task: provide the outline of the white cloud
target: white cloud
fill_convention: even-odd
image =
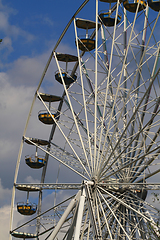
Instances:
[[[5,12],[0,12],[0,30],[2,31],[6,31],[4,32],[8,31],[9,26],[8,19],[8,14]]]
[[[5,206],[1,208],[0,209],[0,224],[1,222],[0,226],[1,240],[4,240],[9,239],[9,230],[10,214],[10,206],[6,205],[8,206]]]
[[[1,49],[5,49],[6,47],[8,49],[7,54],[7,55],[11,53],[13,50],[12,41],[10,37],[4,37],[2,42],[1,45]]]
[[[45,18],[42,18],[45,25],[46,24],[52,26],[53,26],[53,21],[47,17],[43,17]]]
[[[26,115],[25,115],[28,110],[31,103],[31,98],[33,95],[34,90],[30,87],[18,86],[14,86],[10,84],[11,79],[9,79],[9,76],[5,73],[0,73],[0,106],[1,114],[0,118],[2,123],[5,124],[6,127],[4,135],[4,128],[1,129],[1,133],[4,138],[8,137],[10,134],[10,138],[14,139],[13,138],[14,134],[20,129],[21,132],[21,130],[20,126],[24,126]]]
[[[39,180],[37,179],[35,179],[31,176],[27,176],[25,180],[26,183],[39,183]]]
[[[21,86],[16,87],[11,85],[9,81],[9,76],[5,73],[0,73],[0,118],[1,125],[0,126],[1,135],[0,140],[0,162],[2,167],[0,169],[0,175],[4,184],[10,188],[12,187],[13,181],[14,171],[20,143],[23,131],[27,116],[32,100],[33,96],[34,88]],[[7,172],[7,178],[5,177]]]
[[[36,86],[42,74],[45,63],[44,59],[46,59],[46,54],[45,54],[41,56],[31,57],[32,58],[26,57],[24,56],[13,62],[10,66],[11,67],[9,71],[8,72],[11,82],[15,85],[25,85],[27,86],[32,85]]]
[[[11,194],[11,190],[7,188],[6,189],[2,186],[1,179],[0,180],[0,201],[1,205],[5,205],[10,204]]]
[[[19,27],[14,25],[10,24],[9,18],[11,13],[10,9],[6,8],[1,11],[0,12],[0,30],[6,34],[7,36],[11,36],[15,38],[19,37],[17,36],[21,36],[23,37],[28,41],[32,41],[34,38],[35,37],[31,34],[25,31]]]
[[[0,227],[1,239],[4,240],[8,239],[9,237],[9,230],[10,214],[10,205],[9,205],[11,201],[11,190],[7,188],[5,188],[2,186],[1,179],[0,180],[0,206],[3,206],[0,209]]]
[[[38,15],[34,15],[30,18],[27,18],[24,22],[25,25],[30,25],[31,21],[33,26],[34,25],[40,26],[38,25],[53,26],[54,24],[54,23],[49,17],[42,14]]]

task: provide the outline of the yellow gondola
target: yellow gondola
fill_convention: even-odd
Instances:
[[[112,27],[114,26],[115,22],[115,16],[109,12],[105,12],[107,13],[100,13],[99,16],[105,26]],[[121,17],[118,13],[116,24],[119,24],[121,20]]]
[[[142,0],[140,0],[140,4],[139,1],[139,0],[134,1],[128,0],[123,2],[124,8],[130,12],[131,12],[135,13],[137,9],[138,3],[139,5],[138,12],[139,12],[146,8],[146,2]]]
[[[42,167],[46,164],[46,161],[44,157],[40,156],[39,157],[37,152],[38,150],[38,146],[36,146],[36,151],[35,155],[29,156],[30,155],[25,156],[25,161],[28,166],[35,169],[38,169]],[[32,138],[28,138],[24,140],[26,141],[25,142],[30,145],[31,145],[35,146],[33,145],[35,144],[43,146],[47,145],[50,143],[47,141],[42,139]]]
[[[81,51],[91,51],[95,49],[95,40],[91,38],[90,37],[88,34],[88,30],[91,29],[95,29],[96,27],[96,23],[93,21],[88,20],[84,19],[81,19],[77,18],[76,20],[76,24],[77,28],[84,29],[86,30],[86,34],[85,37],[79,37],[78,42],[78,46]]]
[[[41,111],[39,111],[38,115],[38,119],[43,123],[49,125],[53,124],[55,121],[54,122],[53,117],[56,121],[57,120],[59,119],[59,114],[55,113],[51,113],[51,114],[47,112]]]
[[[58,70],[55,74],[55,78],[59,83],[63,84],[62,78],[62,76],[65,84],[65,85],[69,86],[71,84],[75,82],[77,78],[77,75],[74,73],[73,75],[68,73],[67,69],[68,63],[69,62],[74,62],[78,61],[78,60],[77,56],[72,55],[68,54],[57,53],[56,56],[58,61],[61,61],[66,63],[66,70],[65,72],[63,71],[60,73]]]
[[[87,38],[89,39],[85,38],[80,38],[82,39],[78,39],[78,45],[80,50],[83,51],[91,51],[95,49],[95,40],[93,39]]]
[[[35,203],[28,203],[20,202],[18,203],[17,204],[17,209],[20,214],[25,215],[33,215],[35,212],[36,214],[37,206]]]
[[[32,157],[26,156],[25,159],[26,164],[30,167],[36,169],[38,169],[42,167],[46,164],[46,160],[44,158],[37,156],[30,156]]]
[[[69,85],[76,81],[77,77],[74,73],[73,77],[71,77],[68,73],[64,72],[62,72],[62,77],[63,77],[65,85]],[[59,83],[63,84],[61,76],[61,74],[58,72],[55,73],[55,78]]]

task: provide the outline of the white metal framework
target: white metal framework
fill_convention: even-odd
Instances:
[[[160,149],[160,66],[159,59],[160,53],[159,20],[160,10],[150,8],[152,2],[139,1],[133,2],[128,1],[98,0],[92,1],[86,0],[72,17],[59,39],[49,58],[35,93],[24,131],[18,157],[14,181],[11,209],[11,224],[10,238],[34,239],[83,240],[93,239],[97,240],[108,239],[113,240],[160,239],[159,222],[159,211],[151,200],[151,193],[160,190],[160,161],[159,157]],[[69,39],[72,46],[72,53],[61,52],[61,41],[67,39],[67,35],[74,36]],[[15,208],[16,202],[21,201],[26,194],[27,200],[17,208],[21,215],[22,219]],[[29,199],[36,202],[37,206],[36,215],[31,209],[33,203],[29,204]],[[81,10],[86,8],[86,18],[81,17]],[[34,183],[26,182],[27,176],[32,176]],[[37,118],[37,109],[41,110],[38,116],[39,124]],[[36,152],[32,157],[34,147]],[[26,221],[23,215],[28,215]],[[23,165],[26,158],[26,166]],[[155,3],[160,4],[159,0]]]

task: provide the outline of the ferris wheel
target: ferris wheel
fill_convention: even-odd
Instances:
[[[35,93],[22,138],[16,167],[12,197],[10,237],[14,239],[64,239],[68,240],[91,239],[100,240],[105,239],[116,240],[160,239],[159,218],[159,212],[151,199],[151,194],[160,189],[160,106],[160,61],[160,39],[159,34],[160,18],[160,1],[148,0],[131,1],[97,0],[93,1],[85,0],[70,20],[56,44],[49,58]],[[62,52],[61,45],[68,36],[73,47],[71,52]],[[33,182],[26,181],[26,176],[32,176]]]

